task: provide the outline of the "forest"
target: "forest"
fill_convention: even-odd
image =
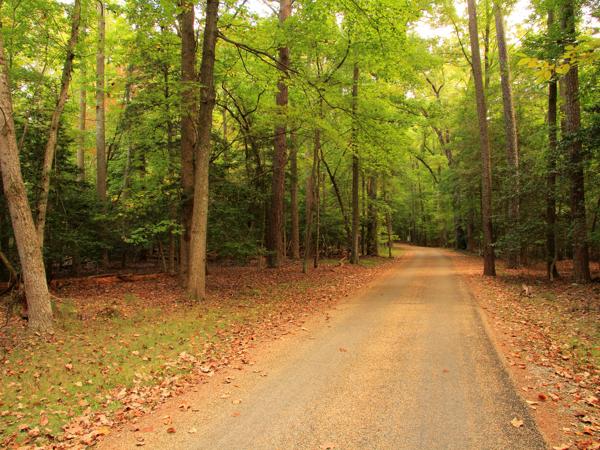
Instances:
[[[0,302],[6,322],[0,330],[0,361],[5,365],[0,408],[22,404],[24,393],[40,389],[40,379],[60,372],[75,389],[89,389],[89,397],[47,385],[49,401],[69,403],[68,417],[126,402],[119,392],[106,401],[89,386],[105,378],[106,390],[143,385],[158,377],[159,361],[170,356],[196,368],[193,338],[182,353],[184,335],[199,327],[219,338],[221,325],[264,319],[273,327],[275,312],[293,322],[317,301],[356,289],[397,256],[418,247],[446,248],[476,257],[480,285],[494,293],[507,273],[520,283],[528,270],[544,273],[532,290],[557,286],[586,300],[585,314],[598,308],[595,283],[600,275],[600,10],[599,0],[433,0],[5,0],[0,3],[0,165],[3,189],[0,195]],[[81,443],[90,445],[107,432],[105,428],[64,428],[65,416],[47,418],[42,400],[28,406],[47,433],[22,422],[25,413],[0,411],[0,445],[14,445],[25,433],[29,442],[52,442],[59,433],[86,434]],[[73,352],[66,363],[60,359],[61,348],[83,353],[81,345],[100,349],[105,366],[89,363],[90,376],[76,373],[90,354]],[[148,341],[132,352],[144,362],[126,362],[135,339]],[[149,309],[135,302],[152,295],[160,300]],[[524,281],[524,298],[532,297],[530,282]],[[235,303],[240,295],[257,309]],[[203,362],[200,373],[213,373]],[[149,387],[145,395],[161,397]]]

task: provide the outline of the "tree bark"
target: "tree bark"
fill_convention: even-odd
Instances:
[[[79,129],[77,153],[77,157],[76,161],[77,165],[77,181],[81,183],[85,182],[85,142],[87,107],[87,96],[85,76],[85,68],[82,61],[82,80],[79,95]]]
[[[298,202],[298,180],[297,157],[297,151],[298,153],[296,134],[292,130],[291,135],[290,164],[290,194],[291,234],[291,257],[294,259],[299,259],[300,255],[299,219]]]
[[[183,9],[179,17],[181,35],[181,64],[182,68],[181,119],[181,173],[182,195],[181,209],[182,233],[180,241],[180,275],[182,283],[186,285],[189,263],[189,253],[191,234],[192,215],[194,203],[194,150],[196,142],[196,125],[198,108],[197,104],[196,69],[195,65],[196,57],[196,44],[194,27],[195,17],[193,2],[182,1],[180,5]]]
[[[308,273],[308,263],[312,246],[313,208],[315,197],[315,181],[317,173],[317,167],[318,155],[317,151],[321,148],[321,130],[316,127],[314,134],[313,160],[310,172],[307,178],[306,189],[305,224],[304,249],[303,258],[303,273]]]
[[[492,209],[491,174],[491,165],[490,148],[488,130],[486,101],[483,83],[477,26],[477,15],[476,11],[475,0],[468,0],[469,30],[471,51],[472,69],[475,87],[475,91],[479,129],[479,136],[481,149],[482,167],[482,217],[483,237],[484,275],[489,276],[495,276],[495,258],[493,244]]]
[[[546,220],[547,224],[546,233],[546,248],[547,276],[551,281],[560,276],[556,266],[557,255],[556,238],[556,176],[557,178],[556,160],[558,155],[557,136],[557,80],[551,79],[548,86],[548,109],[547,113],[548,127],[547,179],[546,202]],[[554,23],[554,11],[548,11],[548,31],[550,31]]]
[[[520,244],[520,234],[518,228],[520,220],[520,188],[519,159],[518,136],[511,82],[510,69],[504,29],[503,15],[497,0],[494,4],[494,10],[502,90],[504,119],[506,139],[506,150],[509,173],[510,187],[511,192],[508,201],[508,229],[512,231],[507,253],[507,267],[514,268],[519,266]]]
[[[97,0],[98,28],[98,36],[96,60],[96,156],[97,178],[96,183],[97,197],[101,203],[106,203],[107,197],[107,166],[105,136],[105,6],[103,0]]]
[[[0,161],[0,168],[5,196],[7,202],[24,279],[24,284],[27,303],[30,329],[42,332],[52,331],[52,312],[41,248],[38,241],[25,186],[22,176],[14,123],[8,70],[4,54],[4,43],[0,34],[0,113]]]
[[[353,71],[352,98],[352,134],[351,138],[352,158],[352,235],[351,258],[351,264],[359,264],[359,234],[360,220],[359,197],[359,167],[358,144],[357,140],[358,136],[357,121],[358,97],[358,86],[360,73],[358,64],[355,61]]]
[[[266,244],[267,244],[267,256],[268,266],[272,268],[279,267],[285,256],[285,250],[283,240],[283,215],[285,184],[285,170],[287,146],[286,137],[286,111],[288,103],[288,88],[286,80],[290,61],[288,46],[281,46],[279,50],[279,57],[277,66],[281,74],[278,84],[278,92],[276,96],[276,103],[280,117],[276,118],[278,122],[275,127],[271,197]],[[280,0],[279,23],[281,27],[291,14],[292,6],[292,0]]]
[[[44,245],[44,236],[49,194],[51,173],[56,150],[60,120],[68,95],[68,91],[72,75],[73,65],[73,61],[75,57],[75,48],[78,42],[81,12],[81,4],[80,0],[75,0],[72,15],[72,24],[70,37],[67,46],[65,61],[63,67],[60,90],[56,105],[51,117],[50,126],[46,143],[40,183],[41,187],[38,198],[37,207],[36,230],[40,247],[43,249]]]
[[[579,135],[581,118],[580,113],[579,90],[578,67],[577,62],[570,62],[570,68],[563,80],[564,109],[565,113],[563,138],[567,141],[565,146],[568,150],[569,164],[569,177],[571,182],[570,197],[573,249],[573,276],[576,283],[586,283],[591,281],[589,266],[589,256],[587,238],[584,177],[584,157],[582,153],[582,142]],[[565,0],[563,4],[561,24],[567,43],[573,45],[576,41],[575,16],[575,6],[573,0]]]
[[[375,175],[368,178],[367,187],[368,201],[367,234],[367,254],[370,256],[379,256],[378,222],[377,205],[376,206],[377,198],[377,179]]]
[[[194,198],[191,231],[188,277],[187,290],[192,298],[204,299],[206,291],[206,254],[209,187],[209,171],[211,144],[211,135],[213,112],[215,103],[214,72],[215,54],[218,31],[217,27],[219,0],[207,0],[205,25],[200,73],[200,82],[201,86],[199,111],[197,123],[196,162],[194,180]]]

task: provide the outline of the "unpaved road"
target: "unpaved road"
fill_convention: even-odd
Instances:
[[[343,303],[333,312],[330,320],[307,325],[309,331],[298,333],[257,356],[255,366],[243,374],[237,373],[233,384],[214,383],[200,388],[186,399],[198,411],[183,413],[173,419],[177,432],[169,435],[157,416],[144,419],[141,425],[156,422],[156,429],[144,434],[145,448],[166,449],[312,449],[542,449],[546,447],[525,406],[517,395],[487,335],[478,310],[452,268],[452,262],[442,250],[414,248],[404,260],[368,289]],[[129,432],[109,438],[100,448],[134,448],[136,434]],[[510,424],[513,417],[525,422],[519,429]]]

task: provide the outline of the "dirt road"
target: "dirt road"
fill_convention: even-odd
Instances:
[[[368,289],[340,305],[329,320],[307,325],[308,330],[276,343],[267,351],[257,357],[255,366],[230,384],[217,383],[212,387],[202,387],[187,399],[198,412],[182,414],[175,418],[176,433],[168,435],[162,426],[145,435],[145,448],[168,449],[362,449],[544,449],[545,445],[525,406],[517,395],[488,337],[476,306],[453,270],[451,261],[441,250],[414,248],[402,263]],[[134,432],[108,438],[101,448],[133,448],[136,442]],[[524,422],[519,429],[510,423],[515,418]]]

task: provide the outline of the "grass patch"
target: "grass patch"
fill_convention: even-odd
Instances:
[[[206,342],[213,339],[216,331],[255,318],[257,313],[248,307],[241,311],[225,307],[206,307],[198,304],[165,314],[160,308],[143,308],[133,317],[116,316],[110,319],[85,322],[77,319],[77,310],[70,300],[56,306],[58,327],[51,343],[32,336],[3,357],[3,366],[0,375],[0,441],[14,433],[25,436],[27,430],[19,431],[25,427],[47,429],[43,434],[58,436],[62,426],[71,418],[81,415],[89,408],[96,410],[103,408],[116,409],[120,406],[118,401],[106,402],[106,393],[114,389],[129,388],[137,384],[151,383],[164,375],[173,375],[190,370],[186,365],[166,365],[165,362],[176,360],[181,351],[201,357]],[[36,445],[47,443],[43,438],[38,438]]]

